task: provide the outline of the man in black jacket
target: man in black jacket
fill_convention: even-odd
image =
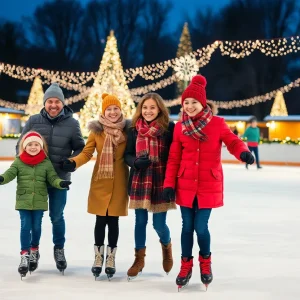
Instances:
[[[44,95],[44,107],[39,114],[31,116],[26,123],[21,136],[17,144],[17,154],[20,141],[23,135],[29,131],[37,131],[45,138],[48,145],[49,153],[49,157],[56,171],[60,177],[65,180],[70,180],[70,173],[63,171],[61,165],[62,161],[69,157],[78,155],[81,152],[85,145],[80,129],[78,121],[73,118],[73,111],[67,106],[65,106],[63,92],[57,83],[53,83],[46,91]],[[49,200],[49,213],[52,224],[53,239],[54,247],[54,258],[56,263],[57,269],[62,272],[66,269],[67,265],[64,253],[65,235],[65,229],[64,210],[67,198],[67,190],[61,190],[51,187],[48,188]],[[39,257],[38,249],[32,249],[30,257],[30,261],[38,261]]]

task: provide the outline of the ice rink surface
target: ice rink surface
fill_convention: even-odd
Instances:
[[[21,281],[17,269],[19,262],[19,214],[14,210],[16,181],[0,188],[0,300],[27,299],[55,300],[124,299],[162,299],[255,300],[300,299],[300,168],[276,167],[267,166],[258,171],[252,166],[247,172],[243,165],[224,165],[225,185],[225,207],[213,210],[210,221],[210,230],[212,237],[212,265],[214,280],[206,293],[200,281],[198,261],[198,248],[195,244],[193,253],[195,257],[192,278],[188,287],[179,293],[175,281],[180,265],[180,241],[181,221],[179,209],[169,212],[167,221],[171,231],[173,246],[174,267],[168,276],[163,272],[161,262],[161,248],[157,236],[152,227],[152,219],[150,215],[147,233],[147,248],[146,265],[142,274],[132,282],[128,282],[126,274],[134,259],[134,211],[129,211],[129,217],[120,217],[120,236],[116,261],[117,273],[110,283],[103,273],[96,283],[90,270],[94,260],[93,247],[93,235],[95,217],[86,212],[90,178],[94,162],[90,162],[74,173],[65,213],[67,228],[67,240],[65,248],[68,267],[63,277],[54,266],[51,226],[47,211],[44,216],[42,237],[40,248],[41,258],[38,270]],[[0,162],[0,174],[8,168],[11,162]]]

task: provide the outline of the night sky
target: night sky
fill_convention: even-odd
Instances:
[[[169,15],[169,28],[171,31],[177,28],[178,24],[183,22],[186,16],[193,17],[193,13],[200,8],[206,9],[206,8],[210,7],[217,11],[231,0],[173,0],[173,8]],[[0,15],[0,19],[3,19],[15,21],[21,21],[21,16],[30,16],[34,11],[37,6],[43,4],[46,0],[9,0],[5,1],[1,4]],[[84,6],[88,1],[86,0],[79,0]],[[164,3],[164,0],[160,1]]]

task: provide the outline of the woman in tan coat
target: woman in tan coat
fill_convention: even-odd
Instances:
[[[128,212],[128,199],[127,188],[129,171],[127,166],[124,161],[123,155],[126,147],[126,140],[125,129],[127,123],[122,114],[121,109],[121,103],[115,95],[103,94],[102,113],[99,117],[99,120],[90,122],[88,126],[90,133],[86,144],[82,152],[77,156],[69,160],[64,161],[63,168],[67,171],[73,171],[88,162],[92,157],[95,150],[97,151],[97,157],[92,176],[88,200],[88,212],[97,216],[94,233],[95,237],[95,243],[94,247],[95,253],[95,260],[92,269],[95,279],[101,274],[104,258],[104,246],[105,232],[106,224],[108,227],[108,243],[106,255],[106,259],[105,272],[109,279],[115,274],[115,258],[119,233],[119,216],[127,216]]]

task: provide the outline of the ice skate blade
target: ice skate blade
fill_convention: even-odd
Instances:
[[[128,282],[133,280],[139,276],[142,272],[142,270],[135,276],[128,276]]]
[[[107,274],[107,277],[110,282],[113,277],[113,275],[111,275]]]
[[[188,286],[189,282],[188,281],[186,285],[178,285],[178,292],[179,292],[184,289]]]
[[[127,282],[133,281],[136,277],[137,279],[138,275],[136,276],[128,276],[127,280],[129,281]]]

